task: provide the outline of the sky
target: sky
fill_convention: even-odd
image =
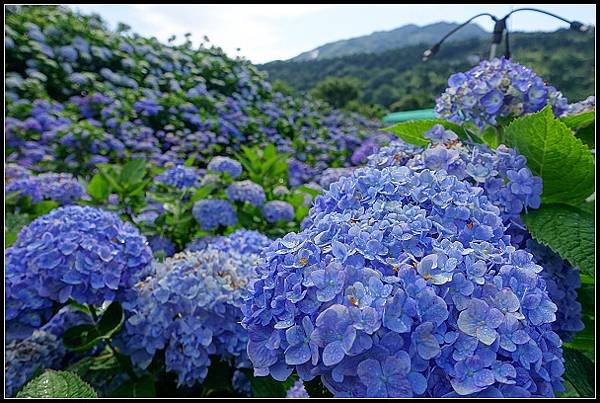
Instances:
[[[280,5],[273,4],[255,5],[105,5],[85,4],[69,6],[84,13],[96,13],[101,15],[114,29],[120,21],[130,26],[134,32],[144,36],[153,36],[164,42],[172,35],[177,35],[176,43],[182,42],[184,33],[192,33],[191,41],[197,46],[206,35],[213,44],[221,47],[231,56],[240,55],[257,64],[275,60],[285,60],[329,42],[369,34],[376,31],[388,30],[412,23],[420,26],[441,21],[460,23],[481,12],[488,12],[501,17],[515,7],[536,7],[559,15],[567,19],[595,25],[596,5],[505,5],[476,5],[472,4],[440,5],[322,5],[318,4]],[[509,29],[513,31],[551,31],[569,26],[565,23],[538,13],[522,12],[512,16],[509,21]],[[487,16],[475,20],[487,31],[493,30],[493,23]]]

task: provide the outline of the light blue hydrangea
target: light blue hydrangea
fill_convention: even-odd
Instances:
[[[207,169],[214,172],[227,173],[230,177],[234,179],[241,175],[242,171],[242,165],[237,161],[227,157],[220,156],[216,156],[208,163]]]
[[[164,184],[175,187],[178,189],[184,189],[188,188],[195,187],[199,178],[199,176],[195,168],[179,165],[165,171],[156,177],[155,180]]]
[[[275,223],[279,221],[290,221],[294,220],[295,214],[294,207],[290,204],[283,201],[276,200],[267,202],[263,207],[262,212],[264,217],[266,221],[271,223]]]
[[[471,122],[482,129],[487,125],[496,126],[499,118],[521,115],[538,111],[550,103],[556,116],[561,116],[568,108],[568,103],[566,98],[552,86],[546,84],[543,79],[535,74],[531,69],[505,58],[497,58],[489,61],[485,60],[465,73],[460,72],[451,75],[448,80],[448,87],[445,91],[437,100],[435,110],[438,116],[455,123]]]
[[[127,317],[122,334],[115,343],[129,356],[137,367],[146,368],[152,360],[157,350],[165,349],[166,370],[177,374],[179,386],[184,385],[190,386],[203,381],[207,374],[211,356],[216,355],[222,359],[233,361],[236,368],[249,367],[246,351],[247,334],[240,324],[242,314],[240,309],[248,282],[255,276],[255,267],[259,256],[255,254],[241,254],[233,250],[223,251],[209,247],[199,252],[184,252],[167,259],[164,263],[155,265],[156,273],[134,286],[137,298],[123,304]]]
[[[261,206],[265,203],[266,197],[264,190],[261,186],[249,180],[245,180],[232,183],[226,188],[225,193],[229,200],[236,202],[247,202],[257,207]]]
[[[202,199],[195,203],[192,209],[192,212],[201,229],[207,231],[215,229],[221,226],[232,226],[237,224],[237,219],[236,212],[232,205],[227,200],[219,199]]]

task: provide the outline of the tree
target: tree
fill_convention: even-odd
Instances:
[[[316,85],[311,92],[314,97],[325,101],[336,108],[343,108],[351,101],[359,99],[360,91],[362,86],[360,81],[354,78],[348,77],[327,77]]]

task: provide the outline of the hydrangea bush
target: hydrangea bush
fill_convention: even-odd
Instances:
[[[547,295],[546,282],[537,274],[543,269],[534,263],[532,255],[509,245],[499,209],[484,195],[484,191],[447,174],[445,170],[413,172],[407,167],[364,168],[332,185],[329,191],[317,198],[306,227],[300,234],[290,234],[272,244],[265,253],[265,261],[259,268],[260,278],[251,284],[252,297],[247,300],[243,324],[249,329],[248,353],[257,375],[269,374],[278,379],[285,379],[295,367],[302,379],[310,380],[317,375],[336,396],[393,397],[493,394],[500,396],[552,396],[555,390],[561,390],[562,362],[561,340],[551,329],[557,308]]]

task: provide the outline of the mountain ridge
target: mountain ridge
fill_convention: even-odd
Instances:
[[[375,31],[370,34],[331,42],[302,53],[290,59],[284,60],[293,62],[300,61],[319,60],[364,53],[380,53],[390,50],[418,44],[433,44],[459,24],[442,21],[422,26],[414,24],[409,24],[390,30]],[[455,33],[448,41],[450,42],[482,37],[491,34],[476,23],[470,23]]]

